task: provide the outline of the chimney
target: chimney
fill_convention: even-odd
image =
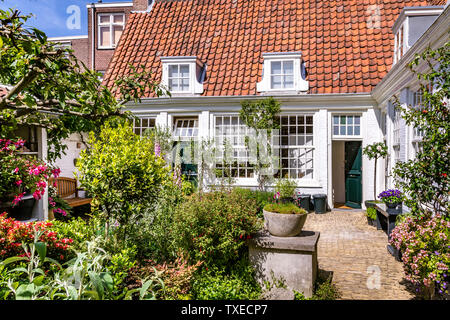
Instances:
[[[155,0],[133,0],[133,11],[149,11]]]

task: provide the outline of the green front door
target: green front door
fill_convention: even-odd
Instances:
[[[361,208],[362,196],[362,173],[361,169],[362,161],[362,150],[360,141],[345,141],[345,187],[346,201],[345,205],[349,207],[356,208]]]

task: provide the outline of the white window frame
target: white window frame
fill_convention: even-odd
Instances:
[[[117,45],[119,41],[119,39],[118,38],[116,43],[113,43],[113,38],[114,26],[121,26],[122,28],[122,33],[123,33],[125,26],[125,14],[123,13],[99,13],[98,16],[98,30],[97,28],[98,34],[98,48],[101,49],[114,49]],[[109,27],[110,31],[110,45],[108,46],[102,46],[101,43],[101,28],[105,28],[103,27]],[[109,16],[109,22],[105,23],[101,23],[101,18],[108,16]],[[114,22],[114,17],[117,16],[122,16],[122,22]]]
[[[225,138],[230,138],[229,141],[233,149],[233,159],[237,159],[237,168],[231,167],[231,169],[237,171],[236,182],[240,181],[241,182],[245,181],[251,184],[255,184],[257,181],[256,173],[248,161],[249,157],[247,149],[245,145],[245,137],[251,129],[244,124],[237,113],[233,113],[231,114],[214,114],[213,117],[214,139],[216,145],[216,164],[215,168],[219,170],[224,167],[220,165],[222,163],[224,150],[221,149]],[[237,129],[232,129],[233,118],[237,118]],[[224,132],[227,133],[229,130],[229,134],[224,134],[223,130],[218,132],[218,127],[225,127],[229,129]],[[229,125],[226,125],[224,119],[228,117],[230,121]],[[245,176],[241,177],[240,174],[240,170],[245,170]],[[221,124],[218,124],[218,118],[221,118]],[[240,166],[241,162],[246,165]],[[217,156],[218,152],[222,156]],[[245,153],[244,157],[241,153]],[[241,161],[247,159],[245,162]],[[252,172],[253,176],[250,176]]]
[[[138,135],[142,135],[146,129],[151,129],[156,127],[156,116],[138,116],[139,123],[137,123],[136,119],[133,119],[133,132]],[[144,125],[144,121],[146,121],[147,125]],[[153,125],[150,124],[153,123]]]
[[[189,65],[189,90],[179,91],[180,90],[172,91],[169,90],[171,94],[179,95],[184,96],[190,96],[198,94],[202,94],[204,90],[202,81],[204,74],[200,74],[206,72],[206,67],[194,56],[172,56],[170,57],[160,57],[162,65],[162,74],[161,83],[164,87],[169,88],[169,70],[170,66],[175,65]]]
[[[299,185],[302,181],[314,181],[316,174],[316,161],[315,157],[316,151],[315,141],[316,141],[314,124],[315,118],[313,113],[283,113],[279,115],[280,123],[280,127],[278,134],[274,133],[272,147],[275,155],[279,157],[280,161],[280,174],[275,176],[277,178],[285,178],[284,170],[288,172],[288,178],[297,181]],[[287,118],[287,133],[283,135],[283,126],[282,119],[283,117]],[[282,167],[283,160],[288,160],[288,167]],[[283,157],[283,150],[287,150],[287,157]],[[305,172],[304,176],[300,177],[298,176],[300,172]],[[311,117],[312,123],[307,122],[307,117]],[[287,144],[283,143],[283,138],[287,138]],[[304,164],[294,163],[303,161],[307,161]],[[295,124],[290,122],[293,117],[295,120]],[[308,138],[310,138],[311,144],[307,143]],[[292,139],[295,139],[295,144],[291,143]],[[293,162],[296,167],[290,167]],[[292,176],[291,171],[297,171]],[[303,144],[299,143],[303,137]],[[312,128],[310,132],[308,132],[308,128]],[[303,117],[303,121],[298,120]],[[274,150],[279,148],[279,152]],[[303,130],[299,130],[302,126]],[[295,153],[297,150],[297,156]]]
[[[199,121],[198,117],[176,117],[174,119],[172,136],[174,140],[179,141],[186,141],[197,140],[198,136],[199,128]],[[183,133],[187,133],[185,134],[177,135],[174,133],[178,130],[176,129],[181,129],[180,132]],[[189,133],[189,129],[192,129],[192,134],[187,134]],[[189,125],[192,124],[192,126]]]
[[[333,139],[346,139],[344,140],[353,139],[362,139],[362,122],[363,118],[361,113],[336,113],[332,115],[331,125],[332,135]],[[359,119],[359,134],[354,134],[355,130],[357,126],[356,121],[356,117],[360,118]],[[346,121],[345,124],[341,124],[341,117],[345,117]],[[338,124],[336,125],[334,122],[335,117],[339,117]],[[341,134],[341,127],[345,127],[345,134]],[[348,129],[351,126],[353,134],[348,134]],[[336,126],[338,127],[338,134],[333,133]],[[352,123],[348,124],[349,117],[352,117]]]
[[[270,63],[270,86],[271,90],[290,90],[294,88],[294,60],[285,59],[283,60],[272,60]],[[273,85],[273,79],[276,75],[277,76],[281,77],[281,87],[279,88],[274,88]],[[292,63],[292,73],[290,74],[286,73],[285,75],[284,70],[284,65],[289,62]],[[274,70],[273,65],[275,63],[280,63],[280,72],[282,73],[276,74],[275,74],[273,70]],[[286,87],[286,77],[288,77],[291,76],[292,78],[292,85],[288,87],[287,85]]]
[[[301,72],[302,64],[302,56],[301,52],[286,52],[282,53],[264,53],[262,54],[264,62],[263,63],[262,80],[257,83],[257,92],[277,92],[290,94],[294,94],[300,92],[304,92],[308,90],[309,86],[308,81],[302,78]],[[287,61],[293,61],[293,86],[289,88],[272,88],[272,62],[284,62]]]
[[[189,64],[187,63],[172,63],[168,64],[167,85],[171,93],[182,93],[191,92],[191,85],[192,87],[191,78],[191,69]],[[170,80],[172,79],[178,79],[178,81],[182,80],[183,79],[187,79],[188,81],[188,86],[186,90],[171,90],[170,85]],[[188,73],[187,77],[181,77],[180,72],[181,66],[187,66],[188,68]],[[171,67],[173,67],[176,66],[178,70],[178,77],[171,77],[170,75],[170,71]],[[181,88],[180,83],[178,83],[178,88]]]

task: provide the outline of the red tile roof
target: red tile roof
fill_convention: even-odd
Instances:
[[[147,70],[151,70],[156,80],[161,80],[161,56],[195,56],[208,65],[202,96],[257,95],[256,85],[262,78],[262,52],[288,52],[301,51],[307,68],[310,89],[307,93],[355,93],[370,92],[392,66],[393,36],[391,28],[403,7],[434,5],[445,3],[445,1],[347,0],[343,1],[297,0],[186,0],[180,1],[160,0],[155,3],[150,13],[142,12],[132,13],[108,69],[104,82],[110,88],[114,80],[130,73],[129,63],[135,66],[144,65]],[[380,12],[380,28],[370,28],[368,21],[374,5],[378,5]],[[146,97],[153,95],[147,91]]]

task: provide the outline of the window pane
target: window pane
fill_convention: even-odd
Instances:
[[[106,23],[110,23],[110,16],[108,15],[101,15],[99,19],[100,19],[100,23],[102,24]]]
[[[347,134],[349,135],[353,135],[353,127],[351,126],[350,125],[347,129]]]
[[[360,124],[360,116],[355,116],[354,119],[355,117],[354,121],[355,119],[355,124]]]
[[[281,74],[281,62],[279,61],[275,61],[271,62],[271,72],[272,76],[273,74],[277,74],[277,75]]]
[[[284,88],[293,88],[294,84],[293,76],[284,76]]]
[[[185,78],[181,79],[180,80],[180,91],[188,91],[189,89],[189,79],[183,79]]]
[[[104,47],[108,47],[111,45],[110,42],[110,28],[108,27],[100,27],[100,46]]]
[[[278,89],[282,87],[281,83],[282,79],[282,76],[272,76],[271,79],[271,85],[272,89]]]
[[[293,75],[293,61],[284,61],[283,64],[283,74],[288,75]]]
[[[174,79],[169,79],[169,90],[171,90],[175,91],[179,90],[178,80],[180,80],[176,78]]]
[[[339,133],[339,127],[338,126],[334,126],[333,129],[333,134],[338,135]]]
[[[347,124],[353,124],[353,117],[352,116],[348,116],[347,119]]]
[[[120,38],[123,31],[123,27],[121,26],[113,26],[113,44],[116,45],[118,44]]]
[[[354,134],[356,135],[360,135],[360,126],[355,126],[354,130]]]
[[[178,77],[178,65],[169,65],[169,77]]]
[[[189,65],[180,65],[180,77],[187,78],[189,77]]]
[[[345,135],[346,133],[346,129],[345,131],[346,127],[345,126],[341,126],[343,127],[340,127],[340,135]]]
[[[339,124],[339,116],[333,116],[333,123],[335,124]]]
[[[114,23],[123,23],[124,21],[124,16],[122,15],[114,15],[114,18],[113,19]]]
[[[345,116],[341,116],[340,119],[340,123],[342,124],[346,124],[346,117]]]

